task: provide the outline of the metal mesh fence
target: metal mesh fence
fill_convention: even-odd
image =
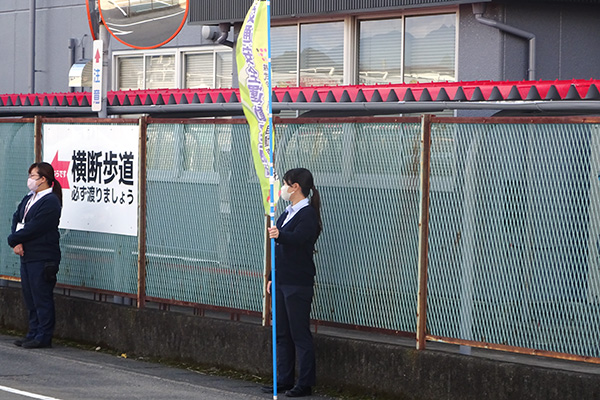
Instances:
[[[278,125],[275,160],[281,177],[289,168],[304,167],[313,172],[322,203],[323,232],[317,243],[315,259],[317,271],[313,319],[347,324],[414,332],[417,286],[418,197],[420,125],[416,123],[372,123],[366,124],[344,123]]]
[[[325,229],[317,247],[316,261],[318,266],[317,291],[313,317],[320,320],[414,332],[416,300],[417,187],[419,155],[419,124],[391,124],[379,124],[277,125],[276,130],[278,175],[282,175],[287,169],[302,166],[313,171],[324,202],[323,217]],[[148,233],[147,296],[255,311],[261,311],[263,263],[264,220],[258,180],[255,174],[250,153],[249,133],[246,125],[196,124],[183,125],[151,124],[148,131]]]
[[[444,119],[432,125],[430,196],[427,332],[432,336],[498,344],[600,358],[598,343],[600,316],[600,125],[592,124],[454,123]],[[312,170],[321,195],[324,230],[317,244],[317,274],[313,318],[321,321],[409,332],[416,332],[420,146],[420,125],[412,120],[373,123],[351,122],[279,123],[275,130],[277,174],[299,166]],[[262,307],[264,219],[259,187],[251,158],[248,125],[233,122],[149,123],[148,127],[147,196],[147,265],[146,294],[153,298],[259,312]],[[63,254],[59,283],[132,294],[137,293],[137,237],[70,230],[60,231]],[[8,235],[12,214],[25,191],[26,170],[34,158],[33,123],[0,123],[1,180],[0,207],[3,235]],[[0,275],[19,277],[19,262],[7,245],[0,247]]]
[[[432,126],[432,166],[437,156],[440,161],[438,172],[433,168],[431,176],[428,305],[428,329],[432,335],[596,357],[600,356],[598,345],[600,322],[598,258],[599,214],[600,129],[597,124],[442,124]]]
[[[239,124],[228,125],[218,124],[150,124],[148,128],[147,271],[147,296],[260,312],[262,308],[264,222],[261,195],[249,153],[250,141],[247,126]]]
[[[61,237],[60,241],[62,256],[58,277],[58,283],[87,288],[107,290],[122,293],[137,294],[137,237],[67,229],[61,229]],[[71,196],[69,190],[63,190],[63,196]],[[52,124],[44,123],[43,130]]]
[[[19,258],[6,243],[6,238],[10,233],[13,214],[22,199],[28,192],[27,185],[28,168],[35,161],[34,152],[34,123],[0,123],[0,216],[2,223],[0,223],[0,235],[3,241],[0,247],[0,275],[20,277],[20,262]]]

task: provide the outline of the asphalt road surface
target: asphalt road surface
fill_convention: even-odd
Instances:
[[[21,349],[12,343],[17,338],[0,334],[0,400],[7,400],[98,400],[102,399],[153,400],[173,400],[270,399],[273,395],[261,393],[259,384],[222,377],[207,375],[192,371],[117,356],[108,354],[59,345],[45,349]],[[288,398],[281,392],[277,398],[282,399]],[[317,399],[325,397],[313,396],[307,398]]]

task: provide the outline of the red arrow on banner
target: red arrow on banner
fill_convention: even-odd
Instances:
[[[55,178],[60,184],[63,189],[69,189],[68,173],[70,161],[59,161],[58,158],[58,150],[51,164],[54,169]]]
[[[95,57],[94,55],[95,61],[97,63],[98,63],[100,59],[101,56],[100,55],[99,50],[97,50],[96,53]]]

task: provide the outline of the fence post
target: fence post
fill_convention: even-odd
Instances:
[[[146,201],[147,197],[147,186],[146,188],[147,169],[147,116],[142,116],[139,121],[139,160],[138,183],[138,279],[137,302],[138,308],[144,308],[146,299],[146,231],[147,223],[146,221],[147,207]]]
[[[421,149],[420,172],[420,202],[418,252],[418,281],[417,330],[416,335],[417,343],[417,350],[425,349],[427,297],[427,275],[428,257],[429,203],[430,181],[430,162],[431,140],[431,115],[423,114],[421,122],[421,141],[420,145]]]
[[[38,163],[42,161],[42,116],[34,116],[34,154],[35,162]]]
[[[271,242],[266,229],[270,227],[270,217],[267,215],[265,215],[264,244],[264,254],[263,277],[263,305],[262,322],[262,326],[271,326],[271,295],[267,291],[267,285],[271,278],[271,252],[270,248]]]

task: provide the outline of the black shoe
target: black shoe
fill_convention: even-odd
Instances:
[[[24,339],[18,339],[13,342],[14,345],[20,347],[26,342],[32,339],[22,338]]]
[[[279,394],[280,393],[289,390],[293,388],[293,384],[281,384],[277,386],[277,390]],[[262,386],[260,390],[264,393],[273,393],[273,386]]]
[[[309,396],[312,394],[312,390],[310,386],[302,386],[299,385],[295,386],[291,389],[285,392],[286,397],[300,397]]]
[[[52,347],[51,343],[44,343],[38,340],[35,339],[23,342],[21,346],[28,349],[35,348],[47,348]]]

